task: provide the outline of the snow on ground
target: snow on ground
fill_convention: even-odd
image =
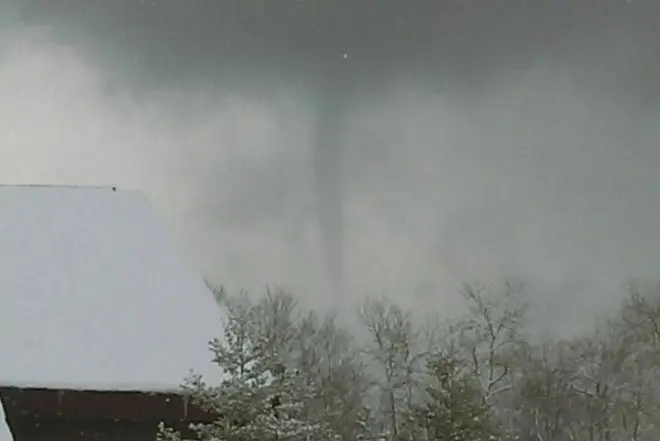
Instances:
[[[2,186],[0,190],[0,346],[3,356],[0,365],[0,384],[7,385],[104,389],[176,389],[191,368],[213,379],[219,378],[220,372],[210,362],[207,340],[222,334],[222,313],[200,277],[191,272],[174,248],[166,228],[146,199],[137,194],[101,188],[27,187]]]
[[[2,400],[0,398],[0,441],[13,441],[13,437],[8,425],[4,411]]]

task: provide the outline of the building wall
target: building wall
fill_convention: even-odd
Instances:
[[[89,421],[85,422],[60,420],[42,421],[23,421],[18,424],[13,425],[12,429],[15,441],[155,441],[158,422],[100,422]]]
[[[167,425],[185,433],[191,421],[210,422],[215,420],[214,416],[193,405],[182,395],[174,393],[163,393],[132,391],[83,391],[59,389],[0,387],[0,391],[7,421],[16,441],[155,441],[159,422],[165,421]]]

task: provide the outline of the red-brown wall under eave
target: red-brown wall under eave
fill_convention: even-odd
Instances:
[[[212,416],[191,404],[184,396],[176,393],[155,393],[135,391],[84,391],[61,389],[0,387],[0,396],[4,405],[6,417],[16,441],[71,441],[75,440],[120,441],[140,441],[155,440],[157,425],[162,421],[167,425],[184,431],[191,422],[208,422],[213,420]]]

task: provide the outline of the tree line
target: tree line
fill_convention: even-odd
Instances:
[[[195,404],[218,417],[214,423],[191,426],[198,439],[206,441],[320,441],[384,440],[389,441],[654,441],[660,438],[660,289],[633,284],[618,310],[588,333],[561,340],[531,338],[526,323],[529,309],[521,285],[507,282],[492,288],[465,284],[461,292],[468,306],[466,315],[446,321],[432,315],[420,319],[384,296],[365,300],[357,310],[363,338],[356,338],[334,315],[302,310],[293,296],[283,291],[268,291],[256,301],[244,293],[228,297],[222,290],[215,291],[228,313],[224,335],[210,342],[211,356],[225,376],[221,384],[210,384],[196,374],[184,380],[183,388]],[[161,425],[158,439],[165,441],[181,441],[181,434]]]

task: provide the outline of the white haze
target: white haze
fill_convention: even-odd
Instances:
[[[631,42],[609,51],[585,65],[541,58],[524,70],[512,71],[486,95],[461,101],[461,95],[440,92],[430,95],[414,77],[392,79],[380,99],[351,109],[344,137],[345,285],[350,296],[383,292],[413,308],[431,308],[450,313],[458,307],[457,285],[466,280],[496,281],[510,275],[526,280],[543,328],[567,333],[582,327],[589,317],[620,300],[627,279],[656,277],[660,260],[660,233],[658,111],[632,111],[607,82],[640,58]],[[282,87],[266,98],[205,90],[203,86],[138,95],[74,48],[53,42],[47,28],[14,28],[3,36],[0,50],[0,180],[5,183],[100,184],[142,190],[164,214],[185,251],[205,275],[231,289],[261,290],[266,284],[284,285],[311,303],[325,303],[328,293],[317,221],[311,170],[312,108],[302,92]],[[584,40],[585,48],[601,43]]]

